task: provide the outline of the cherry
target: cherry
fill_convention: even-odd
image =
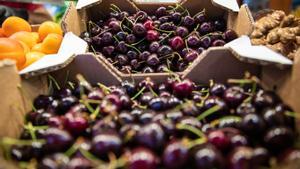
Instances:
[[[139,55],[139,59],[143,61],[146,61],[149,57],[151,54],[149,51],[145,51],[143,52]]]
[[[147,59],[147,64],[150,66],[157,66],[160,62],[159,58],[158,58],[157,54],[151,54]]]
[[[216,83],[208,90],[210,90],[210,94],[215,96],[222,97],[224,93],[227,88],[224,84]]]
[[[147,66],[143,68],[142,72],[145,73],[154,73],[154,69],[150,68],[152,67]]]
[[[159,111],[160,111],[166,108],[167,100],[166,98],[158,97],[156,98],[151,99],[150,103],[149,101],[149,106],[152,110]]]
[[[176,35],[181,37],[184,38],[189,34],[189,32],[187,28],[185,27],[180,26],[178,27],[177,28],[175,32]]]
[[[123,81],[121,84],[122,88],[124,88],[126,92],[129,96],[133,96],[136,92],[136,88],[135,84],[128,81]]]
[[[256,109],[253,104],[249,103],[243,103],[241,104],[237,107],[236,112],[239,116],[243,116],[249,114],[254,114],[256,113]]]
[[[55,152],[64,151],[68,149],[71,145],[73,141],[73,139],[71,135],[67,132],[63,130],[56,128],[50,128],[46,130],[42,137],[46,140],[45,149],[50,152]]]
[[[84,118],[82,114],[78,113],[67,113],[65,116],[64,121],[64,125],[67,130],[75,136],[77,136],[83,133],[88,127],[88,120],[85,118]]]
[[[155,41],[159,39],[159,32],[158,32],[154,30],[148,30],[147,32],[146,39],[149,41]]]
[[[246,133],[251,136],[258,136],[262,134],[265,130],[265,123],[261,117],[259,115],[255,114],[248,114],[244,116],[241,123],[241,126],[245,133]]]
[[[156,41],[152,42],[151,43],[149,46],[149,50],[152,54],[153,53],[157,52],[160,46],[160,44]]]
[[[193,50],[192,50],[186,54],[184,58],[187,62],[192,62],[196,59],[197,59],[199,54],[195,51]]]
[[[175,83],[174,84],[172,87],[174,94],[180,97],[186,97],[190,96],[193,90],[194,90],[194,86],[193,82],[188,79],[184,79],[183,81]]]
[[[121,31],[116,34],[116,38],[120,41],[125,41],[126,39],[127,34],[125,32]]]
[[[115,51],[115,47],[113,46],[105,46],[107,47],[103,47],[102,52],[104,55],[110,57],[114,55]]]
[[[181,13],[177,12],[175,12],[171,14],[171,17],[174,23],[180,23],[182,19],[182,17]]]
[[[116,60],[117,60],[119,64],[123,66],[128,64],[128,60],[129,62],[127,55],[120,54],[116,56]]]
[[[98,121],[93,125],[92,130],[92,135],[95,136],[102,133],[107,132],[113,131],[117,129],[117,125],[115,121],[108,119],[103,119]]]
[[[126,55],[127,55],[130,60],[137,59],[138,57],[138,53],[136,51],[130,50],[129,50]]]
[[[183,48],[184,47],[184,43],[183,39],[179,36],[176,36],[170,40],[170,46],[175,50],[179,50]]]
[[[148,17],[147,13],[144,11],[138,11],[135,16],[135,19],[137,19],[137,21],[142,22],[144,22]]]
[[[155,11],[155,15],[158,17],[164,16],[167,15],[167,11],[166,7],[160,7]]]
[[[128,34],[126,38],[126,42],[129,44],[133,44],[136,43],[137,39],[135,35],[133,34]]]
[[[128,50],[127,45],[124,41],[120,41],[120,43],[119,41],[116,47],[116,50],[119,51],[119,52],[124,54],[127,53]]]
[[[190,27],[194,26],[195,22],[194,18],[193,18],[190,16],[185,16],[183,19],[183,25],[189,27]]]
[[[200,40],[200,46],[206,49],[209,47],[210,47],[211,43],[211,41],[210,37],[206,36],[201,39]]]
[[[106,45],[108,45],[112,44],[113,40],[113,36],[112,33],[108,32],[106,32],[102,34],[102,43]]]
[[[206,12],[202,12],[200,13],[195,16],[195,21],[197,24],[201,24],[207,20],[205,13]]]
[[[224,169],[224,160],[222,157],[221,153],[214,147],[210,145],[206,144],[199,147],[195,150],[194,157],[194,163],[196,168],[199,169],[211,169],[213,168]]]
[[[267,148],[271,151],[277,153],[291,146],[292,146],[293,142],[294,133],[293,132],[291,129],[284,127],[275,127],[277,128],[273,128],[267,131],[264,137],[264,141]]]
[[[199,47],[200,43],[200,39],[196,36],[194,35],[192,35],[187,38],[187,42],[188,46],[196,48],[197,47]]]
[[[268,150],[266,148],[262,147],[258,147],[254,149],[253,154],[253,160],[254,166],[258,167],[260,166],[264,166],[269,167],[270,163],[269,165],[270,159],[270,154]]]
[[[208,134],[208,141],[217,148],[222,151],[223,151],[227,150],[230,144],[230,140],[229,139],[222,130],[215,130],[217,131],[213,131]]]
[[[66,169],[92,169],[93,167],[92,162],[82,157],[74,157],[76,158],[72,158],[69,162],[66,167]]]
[[[45,109],[52,103],[53,99],[51,96],[41,95],[40,95],[36,98],[35,99],[33,103],[34,108],[35,106],[35,109]]]
[[[106,158],[108,154],[109,153],[111,152],[115,154],[119,154],[121,152],[122,142],[121,138],[116,134],[112,132],[106,132],[97,135],[93,137],[92,141],[91,152],[101,158]]]
[[[226,28],[226,23],[224,19],[219,19],[214,21],[214,26],[216,29],[216,30],[220,31],[224,31]]]
[[[148,20],[144,23],[144,27],[148,30],[154,30],[155,26],[154,28],[154,24],[152,20]]]
[[[183,167],[187,164],[188,158],[188,149],[179,141],[174,141],[170,143],[169,143],[164,150],[162,159],[163,161],[164,167],[166,167],[168,169],[178,169],[185,168]]]
[[[229,163],[230,169],[250,169],[252,168],[253,154],[253,149],[248,147],[237,147],[237,148],[233,150],[229,156]]]
[[[213,31],[213,29],[212,24],[208,22],[203,22],[205,23],[202,23],[199,29],[199,32],[203,35],[207,34]]]
[[[171,18],[170,16],[163,16],[157,19],[159,20],[161,24],[168,22],[172,19]]]
[[[236,32],[230,29],[229,29],[225,31],[224,34],[224,39],[227,41],[225,42],[229,42],[237,38],[238,36]]]
[[[119,21],[110,21],[108,25],[111,30],[116,33],[120,31],[121,30],[121,26]]]
[[[169,22],[165,22],[167,23],[162,23],[159,27],[159,29],[166,31],[170,31],[174,30],[174,25]]]
[[[147,124],[140,129],[137,134],[137,141],[139,145],[145,146],[154,150],[159,150],[164,146],[165,140],[165,134],[163,129],[159,124],[155,123],[150,123],[148,124]]]
[[[236,86],[234,86],[229,88],[224,92],[224,96],[223,97],[225,101],[230,105],[228,106],[235,107],[236,107],[241,104],[246,97],[246,94],[245,96],[243,88]]]
[[[146,35],[147,31],[143,24],[139,23],[136,23],[133,27],[132,29],[134,34],[138,36],[142,36],[141,37],[145,35]]]
[[[65,168],[69,162],[69,158],[65,155],[60,153],[55,153],[57,154],[52,154],[48,156],[47,156],[41,160],[41,162],[39,163],[37,168],[40,169],[54,169]]]
[[[263,118],[268,126],[271,127],[280,126],[284,126],[285,124],[285,115],[281,112],[279,112],[272,108],[268,108],[264,110],[263,109],[262,115],[263,113]]]
[[[159,47],[157,53],[160,57],[172,54],[172,50],[170,46],[164,45],[163,45]]]
[[[212,46],[216,47],[219,46],[223,46],[227,43],[223,40],[216,40],[212,42]]]
[[[147,169],[157,169],[158,165],[158,159],[152,151],[146,148],[140,147],[141,148],[136,148],[130,153],[128,162],[127,167],[129,169],[142,169],[140,168]]]

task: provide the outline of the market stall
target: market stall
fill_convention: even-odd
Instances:
[[[0,99],[0,168],[9,169],[103,169],[226,169],[296,169],[300,168],[299,121],[300,103],[298,97],[300,93],[299,81],[300,33],[299,18],[282,11],[266,10],[254,19],[250,10],[246,4],[239,5],[238,1],[200,0],[166,1],[114,0],[96,0],[90,1],[81,0],[69,3],[60,24],[49,21],[34,26],[21,17],[11,16],[4,19],[0,31],[0,85],[2,97]],[[288,7],[281,4],[281,9],[287,11]],[[269,3],[276,9],[277,4]],[[56,5],[63,2],[55,1]]]

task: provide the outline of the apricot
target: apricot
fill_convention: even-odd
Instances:
[[[17,32],[23,31],[30,32],[31,32],[31,27],[29,23],[25,20],[19,17],[11,16],[12,17],[8,17],[2,24],[2,27],[4,34],[8,37]]]
[[[47,36],[48,35],[52,33],[54,33],[62,36],[63,34],[63,32],[59,24],[56,23],[51,21],[45,21],[47,22],[43,22],[40,26],[38,30],[39,35],[41,40],[44,40]]]

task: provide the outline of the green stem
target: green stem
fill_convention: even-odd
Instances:
[[[210,123],[212,126],[217,126],[217,125],[221,123],[219,122],[223,122],[221,121],[231,119],[237,122],[239,122],[243,119],[241,117],[237,116],[226,116],[224,117],[223,117],[219,119],[215,120]]]
[[[131,48],[135,50],[140,54],[141,54],[141,51],[139,50],[135,47],[131,45],[127,44],[126,45],[126,46]]]
[[[5,137],[6,138],[2,138],[1,143],[5,145],[16,145],[25,146],[29,146],[36,142],[37,143],[45,144],[46,142],[46,141],[41,139],[37,140],[19,140],[11,138]]]
[[[131,98],[131,100],[132,100],[136,99],[139,95],[143,93],[143,91],[147,88],[143,87],[136,95]]]
[[[200,130],[190,125],[182,124],[180,124],[180,123],[176,125],[176,128],[182,130],[186,130],[190,132],[195,134],[196,135],[200,138],[206,138],[206,135]]]
[[[111,7],[119,11],[119,12],[123,12],[122,11],[119,7],[114,4],[111,4]]]
[[[54,82],[55,85],[58,90],[60,90],[61,89],[58,83],[53,76],[49,75],[48,74],[49,81],[50,79],[53,83]]]
[[[188,149],[190,149],[198,145],[199,145],[203,144],[207,142],[207,139],[205,138],[199,138],[201,139],[197,139],[193,141],[188,144]]]
[[[198,120],[200,121],[204,119],[208,116],[220,110],[222,108],[220,106],[216,105],[215,106],[207,110],[197,117]]]
[[[111,92],[110,88],[101,83],[97,83],[98,86],[103,90],[106,95],[110,93]]]
[[[100,106],[97,106],[96,110],[91,114],[90,118],[93,120],[95,120],[99,114],[100,112]]]
[[[160,44],[174,33],[175,32],[170,32],[169,34],[158,42]]]
[[[155,27],[155,31],[156,30],[160,32],[169,33],[173,33],[175,31],[170,31],[162,30],[158,28]]]
[[[149,88],[151,93],[156,97],[158,97],[158,94],[154,91],[152,87]]]
[[[135,46],[139,44],[145,40],[145,38],[144,38],[139,41],[133,44],[130,45]]]
[[[89,103],[90,102],[86,102],[85,100],[80,100],[80,103],[84,104],[88,110],[88,111],[92,113],[93,111],[94,113],[94,110]]]

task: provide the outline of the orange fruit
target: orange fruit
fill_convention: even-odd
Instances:
[[[61,35],[52,33],[48,35],[47,36],[44,40],[43,40],[41,48],[43,53],[48,54],[53,54],[57,53],[60,47],[63,37]]]
[[[38,52],[42,52],[42,43],[39,43],[34,46],[33,47],[31,50],[32,51]]]
[[[31,34],[33,37],[33,39],[34,37],[39,44],[40,41],[39,34],[36,32],[31,32]]]
[[[24,53],[27,54],[29,51],[30,53],[30,48],[27,46],[29,45],[27,45],[23,42],[21,41],[17,41],[22,45]]]
[[[34,34],[30,32],[20,31],[21,32],[17,32],[10,36],[9,38],[11,38],[22,42],[26,44],[30,49],[35,45],[37,44],[38,38],[37,40],[36,36],[32,35]]]
[[[24,31],[31,32],[31,27],[29,23],[25,20],[21,18],[13,16],[9,17],[2,23],[2,28],[4,32],[4,34],[8,37],[13,34],[20,31]]]
[[[0,37],[6,37],[4,33],[4,31],[1,27],[0,29]]]
[[[7,38],[0,38],[0,60],[5,59],[11,59],[16,61],[17,68],[20,70],[25,63],[26,61],[25,52],[24,54],[24,49],[21,43],[13,39]]]
[[[36,52],[32,51],[34,52],[30,52],[26,54],[26,61],[22,68],[25,68],[35,62],[42,58],[45,54],[40,52]]]
[[[39,35],[41,40],[43,40],[48,34],[55,33],[62,36],[63,34],[63,32],[59,24],[56,23],[51,21],[45,21],[47,22],[43,22],[40,26],[38,30]]]

